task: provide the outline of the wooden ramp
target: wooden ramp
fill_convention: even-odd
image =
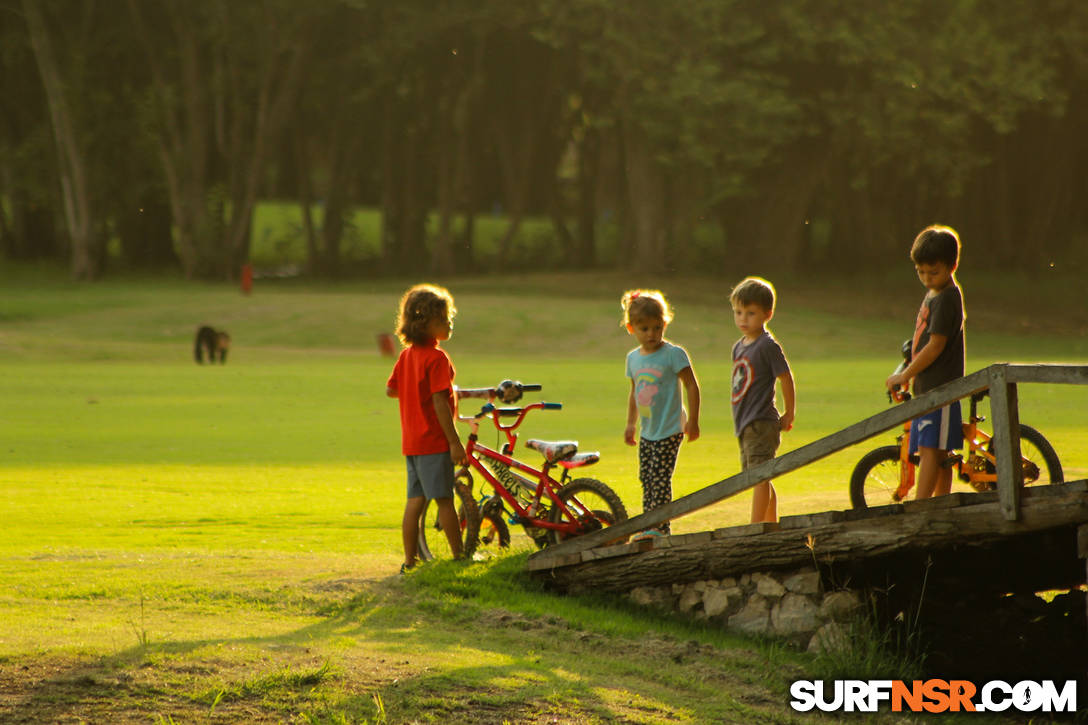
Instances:
[[[996,364],[980,370],[809,444],[619,524],[549,547],[528,557],[528,571],[562,589],[630,590],[646,583],[679,582],[728,576],[757,569],[789,568],[831,560],[858,576],[883,557],[938,550],[984,551],[988,547],[1007,549],[1010,542],[1024,550],[1024,556],[1009,559],[996,569],[1003,577],[1047,580],[1039,589],[1085,583],[1085,565],[1070,566],[1088,556],[1088,489],[1085,481],[1042,487],[1023,487],[1021,466],[1007,464],[1020,458],[1017,387],[1019,383],[1088,384],[1088,365],[1028,365]],[[736,527],[662,538],[656,541],[616,544],[634,534],[717,502],[900,425],[910,419],[988,389],[998,476],[997,491],[990,493],[958,493],[926,501],[905,503],[856,511],[834,511],[784,518],[778,523]],[[1060,558],[1067,564],[1053,566],[1030,552],[1044,544],[1067,550]],[[846,475],[842,495],[847,498]]]
[[[1022,493],[1021,514],[1017,522],[1005,520],[997,493],[955,493],[944,497],[853,511],[832,511],[810,515],[784,517],[778,524],[756,524],[602,547],[553,556],[534,555],[529,561],[529,570],[559,590],[627,592],[638,587],[723,578],[757,570],[786,570],[815,565],[836,580],[858,586],[886,583],[887,573],[918,557],[937,557],[972,571],[971,579],[983,579],[993,588],[1008,591],[1035,591],[1072,588],[1085,582],[1088,551],[1088,479],[1069,483],[1027,488]]]

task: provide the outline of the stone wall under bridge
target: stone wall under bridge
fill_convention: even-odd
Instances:
[[[850,621],[864,613],[864,595],[856,591],[843,589],[825,592],[818,572],[812,567],[794,571],[745,573],[739,576],[660,586],[640,586],[630,591],[627,596],[637,604],[683,615],[749,634],[777,636],[813,652],[844,646],[847,640]]]

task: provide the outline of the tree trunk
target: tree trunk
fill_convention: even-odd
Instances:
[[[664,173],[654,160],[647,136],[635,123],[629,122],[624,124],[622,129],[626,162],[625,166],[626,192],[629,204],[631,240],[632,247],[628,265],[634,269],[660,269],[665,261],[665,247],[667,238]]]
[[[61,185],[61,197],[71,245],[71,274],[74,279],[84,281],[97,279],[101,273],[105,252],[104,237],[95,218],[87,177],[85,152],[78,139],[53,46],[40,5],[34,0],[22,0],[31,42],[45,89],[51,119]]]
[[[597,187],[601,154],[599,133],[594,128],[586,128],[578,149],[578,206],[574,256],[582,264],[591,267],[596,265],[596,243]]]

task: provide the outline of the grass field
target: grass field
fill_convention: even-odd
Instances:
[[[395,403],[383,395],[391,360],[379,356],[375,335],[389,330],[404,280],[319,285],[259,281],[251,297],[227,287],[160,278],[72,286],[47,270],[0,270],[0,700],[0,721],[205,722],[268,721],[339,722],[540,722],[803,721],[789,713],[785,688],[812,660],[779,647],[659,618],[604,599],[565,599],[537,590],[519,575],[529,544],[517,531],[512,554],[462,568],[449,561],[399,579],[403,471]],[[615,487],[632,513],[641,510],[635,453],[621,441],[627,389],[621,362],[632,342],[619,325],[618,294],[639,279],[588,273],[449,280],[460,311],[448,348],[463,386],[491,385],[506,377],[544,384],[543,399],[564,402],[563,411],[537,413],[524,427],[534,437],[572,437],[603,454],[595,475]],[[797,427],[783,438],[785,452],[885,408],[881,382],[893,366],[923,290],[904,273],[866,282],[779,281],[780,309],[772,325],[790,357],[799,388]],[[689,349],[703,392],[703,438],[682,448],[673,493],[682,496],[739,470],[728,401],[729,349],[736,336],[724,299],[733,280],[659,279],[678,311],[668,336]],[[969,371],[996,361],[1088,361],[1088,320],[1073,279],[1040,286],[1046,319],[1007,291],[1028,286],[1024,280],[967,278]],[[1042,430],[1058,450],[1069,478],[1088,476],[1088,389],[1022,386],[1021,419]],[[862,451],[891,439],[890,433],[778,480],[781,515],[846,508],[848,474]],[[192,334],[201,322],[229,329],[235,344],[226,367],[195,366],[191,357]],[[746,522],[748,499],[744,494],[674,522],[674,532],[694,531]]]

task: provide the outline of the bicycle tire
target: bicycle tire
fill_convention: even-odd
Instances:
[[[584,524],[583,534],[627,519],[627,512],[620,498],[609,486],[598,480],[590,478],[578,478],[567,483],[557,493],[558,497],[568,508],[572,507],[571,501],[578,502],[572,506],[589,508],[579,518]],[[558,506],[553,506],[548,513],[548,521],[557,524],[563,522],[563,514]],[[568,537],[556,530],[548,530],[547,543],[556,544]]]
[[[850,496],[852,507],[857,510],[867,509],[871,505],[880,505],[894,503],[892,496],[899,486],[900,447],[896,445],[886,445],[873,450],[864,455],[855,466],[850,479]]]
[[[479,543],[480,515],[478,505],[472,495],[470,484],[464,483],[465,477],[471,484],[471,476],[466,473],[458,475],[454,487],[455,499],[458,503],[458,513],[461,527],[462,547],[462,557],[472,558]],[[431,510],[431,501],[425,502],[419,521],[419,530],[417,548],[417,556],[425,562],[437,558],[428,540],[428,536],[436,542],[439,538],[446,542],[446,538],[437,519],[437,513],[433,517],[434,524],[428,524],[428,514]]]
[[[1063,471],[1060,461],[1054,448],[1042,433],[1030,426],[1023,424],[1019,424],[1020,436],[1021,457],[1025,460],[1023,480],[1024,485],[1049,485],[1063,482]],[[993,444],[992,439],[987,447],[992,451]],[[990,465],[988,469],[994,468]]]
[[[500,548],[508,548],[511,541],[511,533],[508,525],[504,517],[504,512],[501,499],[497,496],[491,496],[479,504],[480,518],[480,526],[478,551],[486,547],[494,546]]]

